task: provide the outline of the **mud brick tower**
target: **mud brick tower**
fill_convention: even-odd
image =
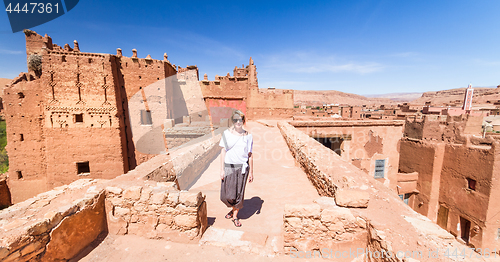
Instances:
[[[123,57],[121,49],[117,49],[117,55],[81,52],[78,43],[75,39],[73,49],[67,44],[62,47],[52,43],[52,39],[48,35],[42,36],[30,30],[25,30],[28,73],[23,73],[12,82],[5,90],[6,115],[9,162],[9,186],[11,190],[14,204],[37,194],[82,178],[113,178],[124,173],[153,156],[136,151],[133,141],[127,101],[144,87],[162,79],[175,75],[177,71],[164,54],[164,60],[155,60],[150,57],[138,58],[134,48],[132,57]]]

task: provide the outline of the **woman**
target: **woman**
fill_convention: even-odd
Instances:
[[[253,159],[252,155],[253,137],[243,127],[245,120],[244,114],[240,111],[236,109],[231,118],[233,123],[232,127],[224,131],[219,145],[222,147],[221,152],[221,171],[220,175],[221,181],[221,193],[220,198],[223,203],[232,208],[229,213],[224,218],[231,219],[236,227],[240,227],[241,223],[238,218],[238,212],[243,206],[245,188],[247,179],[251,182],[253,181]]]

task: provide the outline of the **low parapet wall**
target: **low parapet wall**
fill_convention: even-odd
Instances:
[[[338,205],[348,207],[367,207],[370,199],[370,191],[368,191],[368,182],[367,175],[360,176],[347,169],[352,169],[352,165],[342,159],[335,153],[286,122],[279,122],[278,126],[290,149],[292,154],[304,170],[320,195],[334,197]],[[342,163],[341,169],[330,163]]]
[[[395,193],[378,181],[341,158],[334,152],[295,128],[286,122],[279,122],[278,126],[282,134],[298,164],[303,168],[309,179],[321,195],[330,197],[330,207],[323,207],[317,208],[314,203],[303,209],[311,211],[309,216],[292,215],[297,212],[285,212],[284,222],[285,228],[285,246],[292,255],[300,252],[305,255],[318,251],[320,255],[322,249],[340,243],[330,231],[343,232],[349,228],[358,235],[367,234],[366,242],[354,240],[359,238],[351,238],[352,242],[343,246],[337,246],[347,253],[346,262],[355,259],[348,251],[362,250],[365,261],[451,261],[457,258],[449,255],[455,251],[459,253],[466,250],[467,261],[485,261],[482,255],[475,253],[459,242],[453,236],[425,217],[415,212],[401,200]],[[350,218],[337,224],[338,227],[324,227],[330,222],[325,219],[321,221],[324,210],[341,210],[333,216],[340,218],[345,215]],[[318,243],[308,242],[307,234],[312,233],[316,237],[315,231],[322,240]],[[353,227],[349,225],[356,221],[367,221],[365,230],[360,223]],[[303,230],[305,235],[292,234]],[[290,248],[297,249],[297,253],[292,252]],[[298,250],[299,248],[311,250]]]
[[[167,155],[160,155],[138,166],[135,170],[111,180],[100,180],[82,179],[39,195],[0,211],[0,261],[16,261],[41,260],[46,261],[67,260],[76,256],[100,236],[108,234],[133,234],[150,238],[175,240],[184,242],[199,239],[207,227],[207,218],[206,203],[201,192],[179,191],[176,182],[160,182],[147,180],[148,177],[158,177],[174,181],[177,174],[198,162],[203,163],[212,155],[193,149],[200,148],[210,151],[216,144],[220,138],[215,136],[199,143],[178,150]]]

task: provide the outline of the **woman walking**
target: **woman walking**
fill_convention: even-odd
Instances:
[[[245,188],[247,179],[251,183],[253,180],[253,159],[252,155],[253,137],[243,127],[245,120],[244,114],[240,111],[236,109],[231,118],[233,123],[232,127],[224,131],[219,145],[222,147],[221,152],[221,171],[220,175],[221,181],[221,192],[220,197],[221,201],[231,208],[229,212],[224,218],[231,219],[236,227],[240,227],[241,223],[238,218],[238,212],[243,206]]]

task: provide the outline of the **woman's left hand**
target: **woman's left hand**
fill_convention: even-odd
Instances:
[[[253,178],[253,173],[250,173],[249,176],[249,183],[253,182],[254,176]]]

